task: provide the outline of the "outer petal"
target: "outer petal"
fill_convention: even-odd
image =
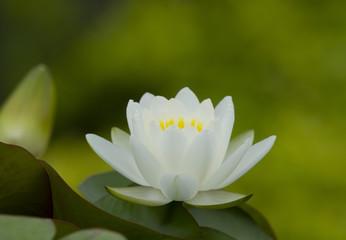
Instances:
[[[116,145],[123,149],[124,150],[130,153],[131,153],[131,149],[129,139],[129,134],[128,134],[124,131],[116,127],[113,127],[111,130],[111,134],[112,142]]]
[[[136,136],[138,138],[144,143],[147,143],[147,137],[144,122],[143,116],[143,112],[139,105],[134,109],[132,116],[132,130],[131,134]]]
[[[241,177],[259,161],[267,154],[272,147],[275,141],[276,137],[277,136],[271,136],[257,143],[250,148],[246,153],[239,164],[238,165],[234,170],[230,176],[218,187],[222,188],[225,187],[232,183]]]
[[[213,189],[220,189],[219,185],[229,176],[236,167],[243,157],[246,152],[250,147],[252,142],[250,138],[245,140],[241,146],[230,156],[223,163],[213,174],[205,183],[203,183],[200,189],[201,190],[203,191]]]
[[[132,133],[132,119],[134,109],[140,105],[136,102],[135,103],[132,99],[130,100],[129,101],[126,109],[126,113],[128,125],[131,133]]]
[[[160,139],[163,132],[161,128],[157,122],[153,121],[149,123],[148,136],[151,147],[151,150],[153,154],[157,155],[157,151],[159,142],[159,138]]]
[[[249,130],[240,134],[231,140],[228,146],[228,148],[226,152],[225,159],[226,159],[231,155],[243,144],[244,144],[245,140],[250,139],[250,144],[252,145],[254,137],[254,132],[253,130]]]
[[[182,159],[188,144],[188,140],[183,131],[176,126],[172,125],[164,131],[161,137],[158,142],[158,146],[157,151],[158,157],[168,172],[177,172],[180,167]]]
[[[160,185],[160,188],[164,195],[169,199],[171,199],[177,201],[184,201],[192,199],[197,194],[199,186],[198,182],[193,178],[187,175],[181,174],[170,173],[162,177]]]
[[[159,188],[160,184],[160,180],[162,176],[166,173],[164,169],[160,163],[153,155],[135,136],[131,135],[130,138],[130,142],[131,146],[134,156],[136,162],[139,170],[143,176],[146,181],[152,186],[156,188]]]
[[[175,98],[176,99],[182,102],[188,110],[188,111],[192,112],[196,110],[197,106],[199,105],[199,101],[195,94],[187,87],[185,87],[178,92]]]
[[[147,93],[144,94],[141,98],[139,102],[139,104],[140,104],[142,108],[149,109],[150,109],[151,104],[155,96],[152,94],[147,92]]]
[[[233,115],[233,120],[234,118],[234,107],[233,103],[232,98],[231,96],[226,96],[221,100],[215,108],[215,113],[216,117],[221,118],[223,118],[229,115]]]
[[[132,181],[138,184],[148,186],[148,184],[139,171],[135,162],[132,155],[125,151],[119,147],[104,139],[96,135],[92,134],[86,134],[86,138],[89,144],[96,153],[107,163],[113,168],[121,174]]]
[[[208,191],[204,191],[198,192],[198,193],[193,199],[186,201],[185,202],[190,205],[201,208],[219,209],[232,207],[244,202],[248,200],[252,195],[244,195],[237,193],[230,192],[221,190],[212,190]]]
[[[234,121],[234,108],[232,98],[229,96],[227,96],[219,102],[215,109],[215,117],[219,119],[221,123],[222,133],[220,136],[220,145],[218,163],[221,163],[224,158],[231,135],[233,127]]]
[[[107,191],[112,195],[121,199],[138,204],[148,206],[160,206],[168,203],[172,201],[164,196],[160,190],[150,187],[137,186],[135,187],[113,188],[106,186]]]
[[[216,157],[217,153],[217,140],[214,134],[207,129],[200,132],[195,138],[186,151],[185,155],[184,155],[180,170],[179,172],[190,176],[196,179],[200,183],[204,181],[206,177],[208,177],[209,173],[214,170],[215,166],[214,165],[214,161]]]

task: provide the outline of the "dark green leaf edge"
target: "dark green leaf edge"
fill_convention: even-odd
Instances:
[[[242,204],[238,206],[238,207],[245,211],[256,223],[266,234],[274,240],[278,239],[277,238],[275,234],[273,229],[266,218],[265,218],[263,214],[261,213],[256,209],[248,204]]]
[[[49,218],[51,218],[53,210],[49,178],[46,172],[39,163],[37,159],[28,151],[23,147],[11,144],[0,142],[0,213],[34,216]]]
[[[203,235],[203,239],[206,240],[237,240],[237,239],[227,234],[216,229],[211,228],[207,227],[201,227]]]

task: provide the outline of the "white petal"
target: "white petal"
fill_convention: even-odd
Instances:
[[[250,139],[251,143],[250,141],[251,145],[252,145],[254,137],[254,132],[253,130],[249,130],[239,134],[239,135],[232,139],[228,146],[227,153],[226,151],[225,159],[226,159],[234,152],[243,144],[244,144],[245,140]]]
[[[197,106],[199,105],[199,101],[195,94],[187,87],[185,87],[178,92],[175,98],[176,99],[182,102],[188,110],[192,112],[196,110]]]
[[[205,183],[204,182],[200,188],[201,192],[202,191],[213,189],[219,189],[219,185],[229,176],[236,167],[243,157],[246,152],[250,147],[252,142],[250,138],[246,140],[245,141],[231,156],[229,156],[222,164]]]
[[[150,144],[151,148],[150,148],[153,154],[157,155],[157,151],[159,142],[159,138],[160,139],[163,132],[158,122],[153,121],[149,123],[148,137]]]
[[[145,93],[141,98],[139,102],[139,104],[140,104],[142,108],[149,109],[150,109],[151,104],[154,98],[154,95],[150,93]]]
[[[132,118],[132,129],[131,134],[134,135],[142,141],[143,143],[147,143],[147,141],[148,141],[143,118],[143,114],[142,110],[139,105],[135,107],[134,108]]]
[[[187,175],[181,174],[170,173],[162,177],[160,185],[160,188],[164,195],[169,199],[171,199],[177,201],[184,201],[192,199],[197,194],[199,186],[198,182],[193,178]]]
[[[232,98],[231,96],[226,96],[221,100],[215,108],[215,113],[216,117],[221,118],[225,117],[225,115],[233,115],[233,119],[234,117],[234,107],[233,103]]]
[[[216,118],[220,120],[221,123],[222,133],[220,137],[220,143],[219,156],[219,160],[222,161],[223,160],[226,153],[228,144],[230,140],[234,123],[234,108],[232,98],[229,96],[227,96],[216,106],[215,111]]]
[[[110,194],[121,199],[138,204],[146,206],[160,206],[168,203],[172,201],[173,200],[168,199],[164,196],[160,190],[150,187],[136,186],[136,187],[114,188],[113,188],[106,186],[106,188]]]
[[[134,102],[131,98],[131,100],[129,100],[126,110],[126,113],[128,125],[131,133],[132,133],[132,120],[133,112],[135,109],[137,105],[138,107],[138,103]]]
[[[188,140],[184,133],[177,126],[173,125],[164,131],[161,137],[158,142],[158,146],[157,150],[158,158],[164,166],[168,172],[177,172],[181,164],[182,158],[186,148],[188,144]]]
[[[181,168],[179,172],[190,176],[196,179],[201,184],[209,175],[211,171],[214,171],[215,166],[213,166],[217,153],[217,140],[214,134],[207,129],[201,131],[195,138],[186,151],[182,161]]]
[[[133,154],[139,170],[143,176],[146,181],[152,186],[158,189],[160,185],[160,181],[161,177],[165,174],[165,172],[162,166],[148,149],[133,135],[131,135],[130,138],[130,142]]]
[[[162,117],[165,119],[173,118],[177,120],[180,118],[178,117],[183,117],[187,115],[188,112],[184,104],[178,100],[171,98],[167,103],[163,112],[162,113]]]
[[[182,129],[181,130],[185,135],[188,139],[190,143],[197,135],[198,133],[198,131],[196,127],[193,127],[189,125],[186,126]]]
[[[246,195],[220,190],[212,190],[208,191],[201,191],[192,199],[184,202],[186,202],[186,203],[196,207],[203,208],[209,208],[216,209],[227,208],[238,205],[248,200],[252,195]]]
[[[218,187],[222,188],[225,187],[232,183],[241,177],[266,155],[272,147],[275,141],[276,137],[277,136],[271,136],[257,143],[250,148],[248,150],[238,165],[234,170],[230,176]]]
[[[168,101],[167,99],[161,96],[156,96],[153,100],[151,104],[151,108],[150,108],[154,118],[158,118],[157,119],[161,117],[162,113],[165,109],[166,105]]]
[[[122,130],[116,127],[113,127],[111,130],[111,134],[112,142],[116,145],[130,153],[131,151],[131,149],[129,139],[129,134]]]
[[[200,103],[200,104],[197,108],[196,113],[199,119],[203,121],[205,125],[206,124],[207,124],[215,118],[214,108],[212,103],[210,99],[205,99],[204,101]]]
[[[104,139],[96,135],[92,134],[86,134],[86,138],[89,144],[96,153],[107,163],[113,168],[121,174],[132,181],[138,184],[148,186],[148,184],[143,177],[139,171],[135,162],[132,155],[119,147]]]

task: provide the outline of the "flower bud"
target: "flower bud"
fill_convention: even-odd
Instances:
[[[34,156],[41,156],[45,151],[51,134],[53,122],[55,105],[55,92],[52,80],[47,68],[43,65],[38,65],[29,72],[20,83],[14,91],[2,105],[0,111],[0,141],[6,143],[18,145],[23,147],[30,151]]]

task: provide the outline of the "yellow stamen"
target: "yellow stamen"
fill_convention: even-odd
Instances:
[[[159,124],[162,130],[163,131],[164,131],[171,125],[172,125],[176,124],[179,128],[182,129],[185,127],[185,122],[183,117],[179,117],[179,118],[177,125],[175,122],[174,118],[167,119],[166,121],[159,119]],[[193,118],[190,123],[191,126],[196,128],[198,131],[199,132],[203,130],[203,122],[201,121],[197,122],[195,118]]]
[[[169,119],[171,120],[166,120],[166,128],[171,125],[175,124],[175,122],[173,118]]]
[[[204,123],[200,122],[197,124],[197,129],[199,133],[202,129],[203,125],[203,124]]]
[[[178,123],[179,124],[177,124],[180,129],[184,128],[184,121],[183,117],[180,117]]]
[[[161,129],[162,129],[164,132],[165,128],[163,120],[160,119],[159,121]]]
[[[194,117],[191,121],[191,126],[194,127],[195,127],[196,119]]]

